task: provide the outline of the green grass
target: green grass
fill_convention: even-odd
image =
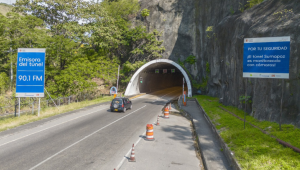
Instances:
[[[64,105],[59,107],[58,109],[55,107],[42,108],[40,114],[38,118],[36,111],[35,114],[23,114],[19,117],[14,117],[13,115],[0,118],[0,132],[6,130],[32,122],[36,121],[53,116],[71,111],[95,104],[111,101],[114,98],[111,96],[105,96],[107,97],[99,98],[94,100],[78,102],[79,103],[72,103],[69,105]]]
[[[300,169],[300,154],[289,148],[285,147],[280,144],[273,138],[268,135],[264,134],[258,129],[246,123],[246,128],[244,131],[244,122],[231,115],[231,114],[218,107],[221,106],[242,118],[244,117],[244,111],[243,111],[231,106],[226,106],[219,104],[217,98],[200,95],[198,96],[194,96],[199,102],[214,124],[219,131],[221,136],[228,145],[239,163],[243,169],[256,170],[275,170],[288,169],[286,170]],[[259,121],[247,114],[246,120],[270,133],[280,139],[291,144],[296,147],[300,148],[300,130],[292,125],[282,125],[282,131],[279,131],[279,127],[278,123],[263,121]]]

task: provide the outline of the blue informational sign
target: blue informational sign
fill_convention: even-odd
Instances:
[[[270,78],[289,79],[289,71],[290,49],[290,36],[284,37],[277,37],[255,38],[245,38],[244,41],[243,69],[243,77],[258,78]]]
[[[113,86],[112,88],[111,86],[110,93],[111,94],[117,94],[117,88]]]
[[[44,89],[45,67],[45,49],[22,48],[19,48],[18,51],[17,64],[16,85],[16,97],[44,97]]]

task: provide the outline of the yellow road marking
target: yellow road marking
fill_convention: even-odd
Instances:
[[[133,97],[129,98],[131,100],[138,97],[145,95],[147,93],[144,93],[137,95]]]

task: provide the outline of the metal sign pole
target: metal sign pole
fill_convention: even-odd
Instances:
[[[11,62],[11,67],[10,74],[11,78],[10,87],[10,91],[12,91],[12,85],[13,79],[13,75],[12,62],[12,49],[10,46],[10,50]]]
[[[282,113],[283,101],[283,97],[284,85],[284,81],[282,78],[282,93],[281,100],[280,113],[280,117],[279,124],[280,132],[282,130],[281,127],[281,121]]]
[[[119,78],[119,74],[120,64],[118,67],[118,71],[117,84],[117,94],[118,92],[118,86]]]
[[[20,96],[19,99],[19,111],[18,115],[20,118]]]
[[[38,118],[40,115],[40,99],[39,97],[39,101],[38,112]]]
[[[247,105],[247,78],[246,80],[245,93],[245,107],[244,120],[244,130],[245,128],[246,117]]]

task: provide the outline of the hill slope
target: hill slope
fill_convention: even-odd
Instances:
[[[6,15],[6,13],[10,11],[12,7],[12,6],[7,4],[1,3],[0,4],[0,12],[1,14]]]

